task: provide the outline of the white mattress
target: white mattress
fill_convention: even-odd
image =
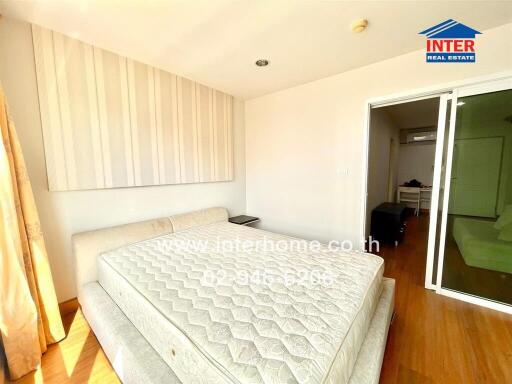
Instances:
[[[251,252],[233,252],[222,250],[217,246],[225,240],[256,241],[264,239],[289,243],[295,239],[228,223],[217,223],[155,238],[110,251],[99,257],[99,282],[144,337],[184,383],[348,383],[382,288],[383,260],[374,255],[330,251],[324,246],[317,252],[298,249],[293,252],[276,250],[258,250]],[[333,278],[332,285],[323,285],[307,279],[295,284],[283,284],[282,276],[297,276],[303,278],[305,272],[330,273]],[[194,251],[168,247],[171,241],[191,242],[201,240],[202,249]],[[254,277],[260,272],[275,280],[270,283],[240,280],[240,270]],[[211,273],[223,279],[212,282]]]

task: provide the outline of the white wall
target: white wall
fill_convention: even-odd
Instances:
[[[389,177],[391,170],[390,164],[391,154],[391,139],[394,139],[394,145],[398,145],[399,141],[399,130],[392,121],[386,112],[383,108],[376,108],[371,110],[369,148],[368,179],[368,193],[367,204],[366,221],[367,236],[369,233],[371,211],[381,203],[389,201]],[[398,173],[395,168],[393,184],[396,185],[396,177]]]
[[[425,185],[432,186],[433,184],[433,170],[435,159],[436,144],[424,144],[406,145],[404,144],[400,145],[398,173],[398,183],[402,184],[413,179],[416,179]],[[421,202],[421,208],[428,209],[430,205],[428,202]]]
[[[235,101],[233,108],[234,112],[235,181],[227,182],[113,189],[67,192],[48,192],[37,91],[31,32],[29,24],[3,18],[0,21],[0,77],[20,139],[39,212],[59,301],[63,301],[76,296],[75,289],[70,240],[72,234],[77,232],[174,214],[212,206],[223,206],[228,208],[231,214],[243,214],[245,207],[244,102]]]
[[[363,150],[365,100],[372,98],[456,81],[512,69],[512,24],[485,31],[477,37],[477,62],[473,64],[426,64],[424,50],[417,51],[310,83],[246,101],[247,209],[249,214],[257,215],[262,219],[261,226],[268,229],[320,240],[339,239],[359,240],[362,221]]]
[[[432,186],[433,182],[433,171],[436,145],[435,144],[413,145],[406,145],[404,144],[400,145],[398,175],[398,183],[402,184],[412,179],[416,179],[425,185]]]

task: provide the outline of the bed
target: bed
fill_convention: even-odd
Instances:
[[[73,239],[80,302],[83,312],[121,380],[128,383],[374,383],[378,381],[393,306],[394,280],[383,278],[383,260],[374,255],[330,250],[326,245],[311,249],[298,239],[229,223],[227,211],[221,207],[197,212],[75,235]],[[246,244],[242,251],[220,245],[231,244]],[[264,240],[279,247],[264,247]]]

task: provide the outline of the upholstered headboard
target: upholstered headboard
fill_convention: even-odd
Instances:
[[[97,280],[97,259],[98,255],[109,250],[128,244],[158,236],[183,230],[194,227],[228,220],[228,211],[224,208],[216,207],[193,212],[112,227],[74,234],[72,237],[72,243],[75,266],[75,277],[79,300],[82,286],[90,282]]]

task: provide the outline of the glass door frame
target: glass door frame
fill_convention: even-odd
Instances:
[[[436,290],[436,284],[432,284],[435,255],[435,243],[437,231],[438,213],[441,184],[442,162],[446,126],[447,109],[448,101],[452,99],[452,94],[448,93],[444,93],[440,95],[438,115],[438,121],[436,137],[436,144],[434,166],[434,170],[432,190],[430,210],[429,227],[425,279],[425,288],[429,289]]]
[[[366,218],[368,189],[368,171],[370,122],[370,117],[372,108],[404,103],[435,97],[441,97],[446,93],[445,109],[448,101],[452,99],[452,110],[456,104],[456,99],[470,94],[487,93],[511,88],[512,80],[512,70],[502,72],[465,79],[434,86],[400,92],[383,96],[373,97],[365,100],[363,112],[363,139],[362,146],[363,160],[361,164],[362,177],[361,182],[362,197],[361,202],[361,218]],[[432,281],[434,261],[436,228],[430,222],[425,277],[425,288],[434,290],[440,294],[487,307],[510,313],[510,308],[504,304],[500,305],[493,302],[438,287]],[[434,174],[438,173],[438,184],[440,180],[442,162],[442,151],[438,150],[436,142],[436,152]],[[359,235],[363,245],[366,233],[366,219],[360,219]],[[438,138],[441,132],[446,133],[446,126],[440,125],[438,120]],[[439,264],[445,262],[438,256],[437,267],[439,272]],[[439,188],[437,188],[437,207],[439,207]],[[438,272],[436,280],[441,281],[442,277]],[[443,195],[448,202],[449,191]],[[454,101],[452,92],[457,94]],[[434,190],[431,205],[434,201]],[[438,152],[441,158],[437,160]],[[364,252],[364,245],[360,249]],[[453,157],[453,146],[451,155]],[[442,104],[440,99],[440,109]],[[433,229],[433,235],[430,234]],[[435,223],[437,224],[437,217]]]
[[[455,140],[455,135],[457,108],[457,102],[458,98],[512,89],[512,77],[500,80],[492,81],[476,85],[454,88],[451,97],[452,102],[451,105],[450,118],[445,176],[441,230],[437,270],[437,280],[435,285],[436,293],[470,303],[512,314],[512,305],[508,305],[500,303],[487,299],[464,293],[442,287],[442,282],[444,262],[446,237],[448,218],[452,165]],[[435,233],[433,238],[429,237],[428,249],[435,247]],[[437,161],[438,151],[436,147],[436,163],[435,172],[438,171],[440,176],[441,167],[437,167]],[[431,257],[432,257],[431,263],[433,263],[433,250]],[[429,263],[427,261],[427,272],[429,267]],[[430,265],[430,269],[434,266]],[[432,279],[432,274],[429,278]]]

